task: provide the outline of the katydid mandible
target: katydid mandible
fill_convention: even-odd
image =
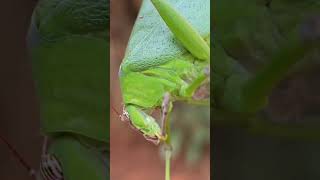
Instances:
[[[198,88],[209,82],[210,42],[210,0],[181,1],[173,0],[144,0],[129,41],[125,56],[119,71],[119,76],[124,104],[122,120],[127,119],[133,127],[143,134],[146,139],[156,144],[166,140],[166,134],[163,128],[165,122],[161,122],[162,126],[161,128],[158,123],[150,114],[151,110],[161,107],[162,111],[162,121],[165,121],[167,114],[171,112],[173,107],[172,103],[177,100],[181,100],[190,102],[199,101],[194,95]],[[202,99],[201,101],[207,102],[207,99]]]

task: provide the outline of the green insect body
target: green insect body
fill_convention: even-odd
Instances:
[[[108,161],[105,154],[108,150],[109,139],[108,104],[108,77],[105,73],[108,67],[109,50],[108,35],[109,30],[107,25],[109,17],[108,6],[108,0],[88,1],[82,0],[78,1],[70,0],[41,0],[37,6],[33,16],[33,23],[29,35],[34,75],[40,102],[42,132],[50,141],[47,154],[43,154],[40,172],[42,180],[55,180],[60,179],[71,180],[75,179],[80,180],[104,180],[109,178],[108,171]],[[61,173],[52,174],[47,172],[59,172],[61,168]]]
[[[127,117],[133,127],[141,132],[147,139],[157,144],[166,138],[156,120],[147,113],[151,110],[161,106],[166,93],[170,93],[170,103],[167,103],[171,112],[171,103],[176,100],[193,101],[194,92],[209,78],[206,69],[209,65],[210,30],[210,0],[182,1],[173,0],[169,1],[162,0],[156,1],[144,0],[130,38],[125,56],[120,68],[119,75],[124,104],[124,109],[123,118]]]

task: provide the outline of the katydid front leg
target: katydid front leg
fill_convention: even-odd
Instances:
[[[167,135],[167,129],[166,129],[168,126],[168,120],[169,116],[168,115],[172,110],[172,102],[170,100],[170,94],[168,93],[167,92],[164,96],[162,106],[161,105],[162,109],[161,121],[162,125],[162,134],[165,138]]]
[[[161,108],[161,129],[160,127],[156,120],[151,116],[147,114],[142,110],[138,107],[136,107],[132,105],[130,105],[124,108],[123,113],[121,116],[122,121],[123,120],[128,120],[131,127],[138,131],[142,133],[146,140],[150,141],[157,145],[162,141],[165,141],[167,137],[166,130],[166,124],[168,117],[168,113],[171,112],[172,107],[172,103],[170,100],[170,94],[166,92],[163,98],[163,102]]]
[[[133,105],[130,105],[125,107],[125,109],[123,113],[128,118],[129,122],[134,129],[142,133],[146,140],[150,141],[157,145],[159,144],[161,140],[165,140],[166,138],[162,134],[161,128],[160,127],[156,120],[151,116],[146,113],[141,109],[140,108]]]

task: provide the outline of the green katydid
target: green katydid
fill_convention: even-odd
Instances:
[[[144,0],[139,13],[128,44],[125,56],[119,71],[119,75],[124,105],[123,114],[121,119],[127,119],[133,127],[141,132],[146,139],[158,144],[162,141],[166,141],[165,120],[172,109],[172,102],[178,100],[182,100],[191,102],[195,100],[194,94],[204,83],[208,83],[209,75],[210,51],[210,0],[196,0],[192,1],[172,0]],[[156,120],[149,114],[151,110],[160,107],[162,110],[162,127],[160,127]]]
[[[29,36],[34,74],[41,105],[41,119],[42,131],[50,140],[48,151],[44,151],[40,168],[40,177],[44,180],[62,179],[71,180],[75,179],[80,180],[104,180],[109,178],[107,154],[109,145],[108,98],[108,76],[104,73],[108,70],[109,48],[108,38],[109,4],[108,0],[89,1],[85,0],[40,0],[33,16],[33,22]],[[54,174],[50,173],[52,169]]]

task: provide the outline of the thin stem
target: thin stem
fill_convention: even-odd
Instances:
[[[167,138],[165,142],[165,172],[165,180],[170,180],[170,170],[171,156],[172,150],[171,141],[170,126],[169,117],[167,117],[166,122],[166,126],[165,126],[166,128]]]
[[[171,154],[171,150],[165,150],[165,180],[170,180],[170,166]]]

